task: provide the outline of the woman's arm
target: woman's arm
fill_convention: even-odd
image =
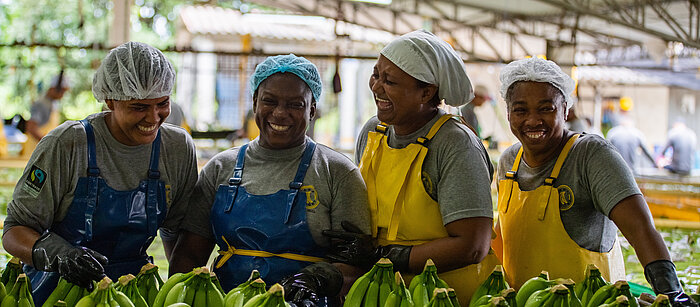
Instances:
[[[636,194],[623,199],[612,209],[609,215],[610,219],[615,223],[625,237],[633,247],[637,255],[642,266],[646,266],[649,263],[656,260],[670,260],[668,250],[663,240],[657,231],[654,226],[653,220],[647,205],[642,195]]]

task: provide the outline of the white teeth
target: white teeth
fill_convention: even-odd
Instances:
[[[377,102],[384,103],[388,103],[391,101],[384,99],[380,99],[382,98],[375,97],[375,99]]]
[[[286,126],[276,125],[271,123],[269,124],[272,129],[276,131],[282,132],[287,131],[290,127],[291,126]]]
[[[158,125],[146,126],[137,125],[137,128],[141,131],[146,132],[150,132],[154,130],[157,126]]]
[[[529,138],[535,139],[540,138],[544,136],[544,132],[530,132],[525,135]]]

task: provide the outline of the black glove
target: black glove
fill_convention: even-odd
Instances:
[[[376,250],[376,254],[375,258],[378,260],[380,258],[388,258],[393,264],[393,268],[398,271],[407,272],[409,268],[410,254],[413,246],[397,245],[388,245],[386,246],[379,246]]]
[[[679,281],[677,277],[675,265],[670,260],[656,260],[646,265],[644,268],[645,277],[653,289],[656,294],[664,294],[668,296],[672,306],[676,307],[685,306],[698,307],[699,305],[683,292]]]
[[[341,226],[345,231],[329,230],[325,230],[321,233],[327,237],[331,238],[331,247],[326,256],[332,262],[344,263],[366,269],[368,269],[378,260],[372,237],[363,233],[357,226],[347,221],[342,221]]]
[[[323,262],[319,262],[308,266],[304,268],[297,273],[282,279],[279,284],[284,287],[285,295],[285,300],[294,303],[298,306],[315,306],[315,303],[320,301],[324,297],[332,297],[337,296],[340,291],[343,284],[343,277],[341,272],[332,264]],[[313,305],[308,304],[313,303]]]
[[[32,250],[32,259],[34,268],[43,271],[57,272],[65,279],[69,282],[84,288],[92,289],[93,284],[92,280],[101,280],[105,275],[103,266],[108,263],[108,259],[104,256],[88,248],[72,245],[56,233],[46,231],[35,243]]]

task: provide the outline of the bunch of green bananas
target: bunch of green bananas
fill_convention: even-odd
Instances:
[[[93,292],[79,300],[75,306],[78,307],[94,307],[98,306],[127,307],[134,307],[134,305],[128,297],[124,293],[117,291],[112,283],[112,280],[107,277],[105,277],[98,282]]]
[[[150,263],[146,263],[140,270],[136,277],[136,284],[139,292],[149,306],[152,306],[158,293],[159,289],[163,286],[164,282],[160,276],[158,272],[158,266]]]
[[[496,265],[491,273],[487,278],[475,291],[470,300],[469,307],[474,307],[477,300],[479,300],[482,296],[487,295],[491,295],[493,296],[510,287],[506,281],[503,273],[503,269],[502,265]]]
[[[435,288],[432,293],[432,297],[427,305],[424,306],[428,307],[453,307],[453,305],[449,297],[448,292],[446,288]]]
[[[211,273],[210,271],[210,279],[212,283],[223,296],[226,292],[223,289],[216,274],[212,271]]]
[[[16,281],[18,276],[23,273],[22,266],[20,259],[16,257],[12,257],[8,263],[0,276],[0,281],[4,286],[5,289],[11,289]]]
[[[389,295],[396,287],[393,276],[393,265],[389,259],[382,258],[374,265],[370,271],[359,278],[354,283],[346,296],[343,307],[367,307],[384,306]]]
[[[624,280],[619,280],[613,284],[604,286],[597,290],[591,298],[587,305],[587,306],[594,307],[600,306],[600,305],[612,303],[618,296],[622,295],[626,296],[629,300],[629,307],[639,307],[636,299],[631,293],[629,284]]]
[[[659,294],[651,305],[650,307],[671,307],[671,305],[668,296],[663,294]]]
[[[80,287],[67,281],[61,277],[58,282],[57,286],[44,303],[41,307],[50,307],[54,306],[59,301],[63,301],[66,305],[71,306],[75,306],[78,301],[91,293],[85,288]]]
[[[570,307],[570,291],[565,285],[559,284],[543,290],[539,290],[533,293],[528,299],[523,307]]]
[[[516,306],[524,306],[528,298],[535,292],[539,290],[543,290],[556,284],[555,282],[549,280],[549,275],[547,271],[542,271],[539,275],[528,280],[524,283],[518,291],[516,297]],[[514,305],[510,307],[515,307]]]
[[[170,279],[166,282],[156,298],[154,306],[160,302],[161,293],[165,293],[165,298],[163,301],[163,306],[169,306],[176,303],[185,303],[192,306],[203,307],[224,307],[223,295],[211,281],[211,275],[209,269],[205,267],[193,269],[190,276],[183,280],[178,277],[175,284],[170,284]]]
[[[284,300],[284,290],[282,286],[278,284],[274,284],[267,292],[254,296],[242,307],[290,307],[290,304]]]
[[[602,276],[600,271],[595,264],[588,264],[586,268],[584,280],[577,283],[578,284],[574,287],[577,297],[580,299],[583,306],[587,306],[591,299],[598,289],[609,284]]]
[[[245,282],[237,287],[233,289],[228,293],[224,299],[224,307],[242,307],[246,303],[253,297],[257,295],[262,294],[266,292],[265,288],[266,286],[265,282],[260,278],[258,278],[250,282]]]
[[[170,307],[164,304],[167,296],[172,289],[175,285],[182,282],[186,280],[194,275],[194,270],[187,273],[175,273],[161,286],[151,307]]]
[[[508,305],[512,307],[518,306],[516,299],[516,291],[512,288],[507,288],[509,289],[502,290],[499,294],[495,295],[485,295],[479,298],[474,304],[476,306],[484,306],[489,305],[489,302],[494,298],[499,297],[503,298]]]
[[[448,296],[454,307],[461,307],[461,306],[458,300],[455,290],[452,288],[447,288],[448,292]]]
[[[11,289],[7,294],[2,300],[0,306],[5,307],[35,307],[33,300],[31,292],[31,286],[29,278],[23,273],[19,274]]]
[[[120,277],[115,285],[115,289],[123,293],[128,297],[135,307],[148,307],[147,303],[143,296],[141,295],[137,286],[136,276],[128,274]]]
[[[414,305],[411,295],[409,291],[406,287],[405,283],[400,273],[397,271],[395,274],[395,287],[389,294],[383,307],[413,307]]]
[[[437,273],[437,269],[434,263],[431,259],[428,259],[421,274],[415,276],[411,281],[409,286],[409,290],[416,306],[424,306],[428,304],[432,297],[436,288],[449,288],[446,282],[438,277]]]
[[[501,296],[495,296],[491,298],[484,304],[477,307],[508,307],[510,306],[505,298]]]
[[[582,307],[582,304],[580,300],[577,296],[575,292],[575,282],[571,279],[567,279],[559,278],[555,280],[556,284],[560,285],[564,285],[569,291],[568,298],[569,306],[574,307]]]
[[[626,296],[622,295],[619,295],[613,302],[606,304],[600,305],[600,307],[628,307],[629,305],[629,300]]]

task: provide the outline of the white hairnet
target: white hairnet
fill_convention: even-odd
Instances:
[[[566,102],[566,115],[575,102],[571,96],[574,90],[575,84],[574,80],[564,72],[555,62],[534,57],[525,59],[514,61],[505,66],[501,71],[500,76],[500,80],[501,84],[500,93],[504,100],[506,100],[507,91],[515,82],[522,81],[529,81],[549,83],[561,92]]]
[[[417,30],[412,32],[405,34],[389,43],[380,53],[406,73],[419,80],[437,86],[439,99],[444,99],[446,104],[454,106],[459,106],[470,102],[474,97],[471,83],[465,70],[463,61],[453,48],[446,42],[428,31],[422,30]]]
[[[171,95],[175,79],[175,72],[171,64],[160,50],[143,43],[133,42],[127,42],[111,50],[94,74],[92,92],[97,101],[112,100],[152,99]]]
[[[322,84],[319,72],[316,66],[305,58],[297,56],[293,54],[283,55],[271,56],[267,58],[261,63],[257,65],[255,71],[250,80],[251,86],[251,92],[254,93],[262,82],[270,76],[276,73],[282,73],[289,72],[294,74],[304,81],[311,90],[315,102],[319,102],[322,90]]]

